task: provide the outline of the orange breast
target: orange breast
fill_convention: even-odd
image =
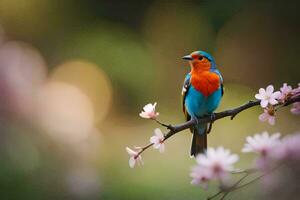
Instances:
[[[204,71],[200,73],[192,73],[191,79],[191,83],[194,88],[205,96],[209,96],[210,95],[217,90],[220,86],[220,79],[218,75],[212,72],[208,71]]]

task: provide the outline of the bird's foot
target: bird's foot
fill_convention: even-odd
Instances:
[[[215,120],[215,116],[216,118],[215,113],[212,113],[210,116],[210,121],[209,126],[206,133],[209,134],[211,132],[212,126]]]
[[[216,114],[215,113],[211,113],[210,118],[211,123],[213,123],[216,119]]]
[[[195,121],[195,125],[198,125],[199,123],[199,121],[197,117],[192,117],[192,121],[193,119]]]

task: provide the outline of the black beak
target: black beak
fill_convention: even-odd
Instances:
[[[189,55],[182,57],[182,59],[191,61],[192,60],[194,59]]]

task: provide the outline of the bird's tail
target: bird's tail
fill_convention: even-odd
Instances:
[[[191,148],[191,152],[190,154],[195,157],[198,155],[196,154],[203,153],[207,148],[207,124],[202,124],[204,125],[199,125],[193,129],[193,135]]]

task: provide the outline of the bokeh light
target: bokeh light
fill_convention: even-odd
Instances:
[[[81,90],[74,86],[69,84],[60,82],[50,81],[40,88],[36,101],[36,117],[37,122],[42,126],[49,135],[59,142],[70,144],[75,144],[84,140],[88,137],[89,134],[93,132],[94,126],[94,111],[92,103],[89,99]]]
[[[138,38],[137,34],[131,30],[119,24],[114,24],[104,21],[100,21],[91,25],[87,25],[84,29],[72,34],[67,40],[61,43],[62,47],[56,52],[55,59],[68,59],[78,58],[88,60],[98,65],[107,75],[112,82],[114,89],[114,105],[117,106],[117,110],[121,109],[125,112],[132,112],[133,110],[127,108],[132,108],[137,104],[145,101],[155,93],[152,88],[152,83],[155,78],[157,67],[153,64],[147,48],[142,39]],[[137,94],[144,93],[144,95],[139,95]]]
[[[102,121],[108,113],[112,102],[112,87],[110,81],[102,69],[96,65],[92,63],[79,60],[75,61],[69,61],[62,64],[58,66],[53,69],[50,75],[50,80],[63,82],[71,84],[79,88],[82,92],[88,96],[93,106],[95,114],[95,121],[98,122]]]
[[[26,118],[30,118],[32,113],[33,105],[33,101],[37,89],[46,79],[46,68],[45,61],[37,50],[26,43],[13,41],[10,41],[3,44],[0,48],[0,88],[1,94],[0,105],[1,111],[14,117]]]

